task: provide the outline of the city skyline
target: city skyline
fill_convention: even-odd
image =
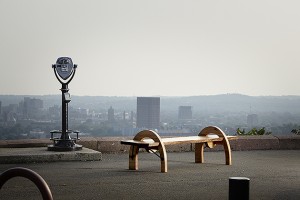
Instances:
[[[277,135],[283,135],[295,133],[299,126],[300,113],[294,110],[295,107],[299,107],[300,102],[298,97],[251,97],[236,95],[222,95],[214,98],[210,97],[167,98],[161,97],[143,97],[129,98],[111,97],[106,99],[103,105],[103,97],[89,99],[83,98],[69,108],[70,126],[74,128],[73,130],[80,130],[84,136],[119,136],[132,135],[140,129],[155,129],[162,135],[184,135],[189,134],[206,126],[213,124],[224,129],[228,133],[233,134],[237,131],[242,133],[251,129],[263,131]],[[25,96],[21,99],[15,96],[7,97],[0,95],[0,138],[5,139],[30,138],[48,138],[51,130],[60,130],[62,120],[61,115],[62,111],[62,107],[53,103],[53,97],[40,96],[41,99],[35,97],[33,98]],[[252,105],[256,108],[258,112],[253,111],[252,107],[248,110],[247,105]],[[49,108],[49,99],[52,104]],[[93,100],[91,105],[89,100]],[[102,102],[100,105],[96,102]]]
[[[2,0],[0,4],[1,41],[0,52],[1,67],[0,82],[0,94],[40,95],[59,94],[60,84],[56,79],[51,67],[58,57],[69,56],[78,67],[77,72],[69,86],[71,95],[90,96],[190,96],[235,93],[253,96],[268,95],[300,95],[298,80],[300,57],[298,56],[300,25],[299,1],[262,0],[244,1],[233,0],[225,1],[183,1],[175,0],[147,1],[143,0],[113,1],[93,1],[85,2],[74,0],[41,2],[36,0],[30,0],[25,2]]]

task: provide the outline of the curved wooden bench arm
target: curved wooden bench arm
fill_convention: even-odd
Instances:
[[[38,188],[41,194],[42,194],[43,200],[53,200],[52,194],[50,189],[45,181],[40,175],[33,171],[29,169],[20,167],[15,167],[17,168],[13,168],[9,169],[1,174],[0,177],[0,190],[4,184],[10,179],[16,177],[23,177],[28,179],[32,181]]]
[[[149,138],[153,140],[155,142],[159,143],[158,147],[157,147],[160,154],[161,164],[161,172],[167,172],[167,155],[165,146],[162,141],[160,136],[154,131],[150,130],[143,130],[136,134],[133,140],[141,141],[144,139]],[[138,168],[138,158],[139,146],[135,145],[131,145],[133,146],[130,146],[129,157],[129,169],[132,170],[137,170]]]
[[[209,134],[215,134],[219,136],[220,138],[224,138],[223,139],[220,143],[222,144],[224,148],[226,161],[226,165],[230,165],[232,164],[231,159],[231,150],[229,142],[225,133],[219,128],[215,126],[209,126],[205,128],[199,133],[199,136],[206,136]],[[196,143],[195,146],[195,162],[198,163],[203,163],[204,161],[204,143]],[[208,142],[207,145],[208,147],[212,148],[217,144],[213,142],[212,142]]]

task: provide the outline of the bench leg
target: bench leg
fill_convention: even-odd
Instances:
[[[206,144],[202,143],[196,143],[195,146],[195,163],[204,163],[204,145]],[[223,143],[223,145],[225,154],[226,164],[227,165],[231,165],[232,163],[231,156],[231,152],[230,145],[227,144],[225,140]]]
[[[132,145],[131,147],[130,145],[129,158],[129,170],[138,170],[138,157],[139,147],[134,145]]]
[[[159,143],[158,150],[160,154],[161,166],[161,172],[165,173],[166,171],[167,173],[167,155],[165,147],[161,140],[160,136],[154,131],[150,130],[145,130],[136,134],[136,135],[134,138],[134,140],[142,141],[145,138],[149,138]],[[134,145],[133,144],[130,148],[129,155],[129,169],[132,170],[137,170],[138,168],[138,155],[139,147]]]
[[[162,173],[166,173],[168,171],[167,156],[166,149],[164,147],[160,146],[159,149],[160,154],[161,166],[161,171]]]
[[[232,164],[231,155],[231,148],[229,143],[228,140],[224,140],[223,142],[224,152],[225,150],[226,165],[230,165]]]
[[[225,154],[226,164],[226,165],[230,165],[232,164],[231,157],[231,148],[228,140],[225,133],[219,128],[214,126],[209,126],[205,128],[199,133],[199,136],[205,136],[211,133],[218,135],[218,136],[223,138],[223,141],[220,143],[223,145]],[[196,160],[195,162],[203,163],[204,160],[203,155],[204,148],[203,143],[199,144],[196,144],[195,147],[195,154]],[[196,152],[198,152],[199,155],[198,156]]]
[[[196,143],[195,146],[195,163],[204,163],[204,143]]]

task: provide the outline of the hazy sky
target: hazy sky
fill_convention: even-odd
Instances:
[[[109,0],[105,1],[97,0],[53,0],[49,1],[33,0],[0,0],[0,60],[1,64],[0,83],[0,94],[60,94],[59,90],[61,86],[55,77],[51,67],[58,57],[69,56],[78,67],[75,77],[69,86],[71,95],[137,96],[181,96],[238,93],[249,95],[300,95],[300,0],[294,0]]]

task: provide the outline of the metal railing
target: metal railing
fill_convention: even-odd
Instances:
[[[42,177],[38,174],[32,170],[25,168],[19,167],[15,167],[17,168],[13,168],[9,169],[1,174],[0,177],[0,191],[2,187],[9,179],[16,177],[23,177],[28,179],[32,181],[38,188],[41,194],[42,194],[43,200],[53,200],[52,194],[50,189],[48,185]]]

